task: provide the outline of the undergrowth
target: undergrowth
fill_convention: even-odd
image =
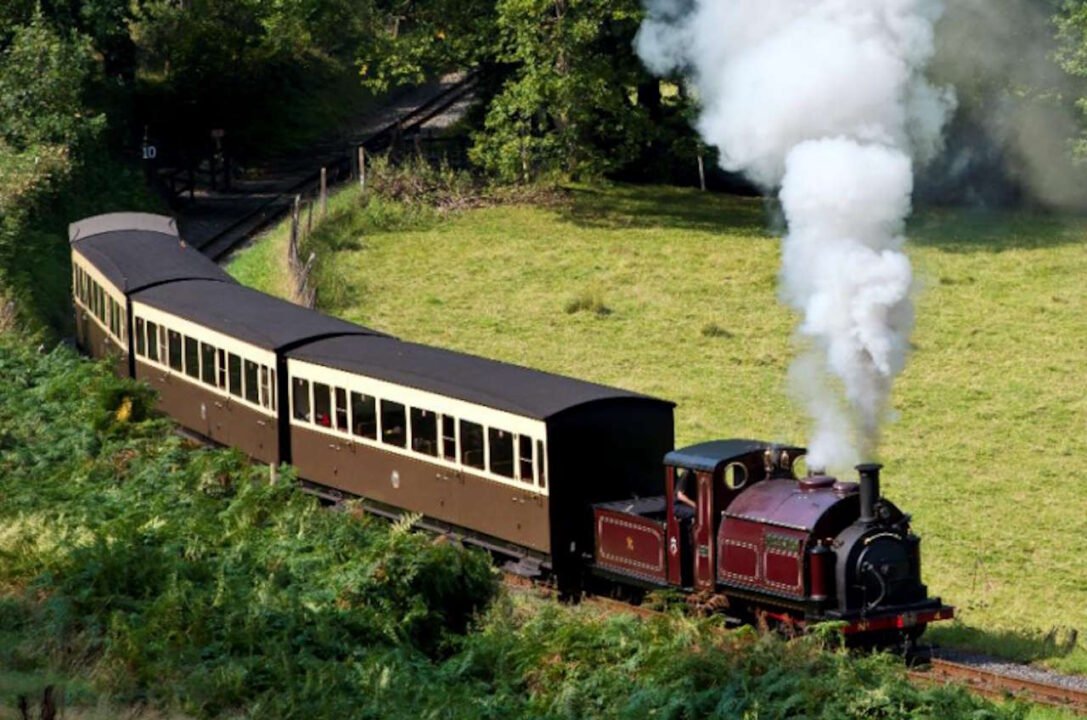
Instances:
[[[390,526],[353,508],[333,513],[295,490],[287,467],[276,484],[236,452],[195,447],[173,434],[167,421],[154,417],[148,388],[110,377],[104,365],[85,362],[64,348],[37,354],[8,336],[0,341],[0,549],[0,703],[15,704],[4,677],[18,677],[22,692],[33,675],[52,685],[60,672],[69,706],[95,702],[94,691],[114,702],[154,706],[202,717],[505,718],[940,718],[1018,718],[1023,713],[1015,707],[996,708],[954,689],[919,689],[907,683],[899,663],[888,657],[857,658],[824,648],[816,637],[787,642],[751,630],[725,631],[718,622],[665,614],[647,621],[626,615],[599,616],[591,610],[496,594],[493,571],[485,555],[411,530],[412,517]]]
[[[327,693],[339,667],[395,651],[436,658],[450,652],[451,635],[465,631],[473,614],[491,598],[495,586],[488,558],[412,531],[408,522],[391,527],[360,513],[323,512],[314,500],[295,491],[288,471],[276,485],[237,452],[193,447],[172,433],[168,421],[147,416],[151,398],[148,388],[110,377],[104,367],[81,362],[65,349],[39,356],[4,340],[0,354],[0,544],[0,614],[6,627],[19,627],[22,639],[0,650],[0,667],[27,669],[54,666],[90,673],[112,694],[179,707],[202,716],[261,707],[281,717],[305,696],[311,704]]]

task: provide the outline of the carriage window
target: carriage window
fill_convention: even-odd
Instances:
[[[267,366],[261,364],[260,369],[260,379],[261,385],[260,389],[261,395],[261,404],[265,407],[275,409],[271,400],[271,396],[269,378],[269,370]]]
[[[216,382],[216,348],[206,343],[201,343],[201,353],[202,371],[201,376],[204,383],[214,386]]]
[[[375,401],[373,397],[355,392],[351,392],[352,416],[352,431],[355,435],[375,440],[377,436],[377,418]]]
[[[135,321],[136,327],[136,350],[138,356],[146,356],[146,343],[144,331],[144,322],[143,318],[137,317]]]
[[[276,399],[277,395],[276,378],[276,372],[275,368],[270,368],[269,371],[270,380],[269,397],[269,406],[272,411],[276,411]]]
[[[242,396],[242,379],[241,358],[231,352],[228,356],[228,370],[229,392],[234,395],[240,397]]]
[[[490,468],[491,472],[502,476],[512,478],[514,474],[513,439],[513,435],[506,431],[489,427]]]
[[[348,430],[347,392],[342,388],[337,387],[335,390],[335,423],[336,429],[345,432],[349,431]]]
[[[332,427],[332,422],[331,409],[330,388],[328,385],[320,383],[313,383],[314,421],[319,425],[325,427]]]
[[[438,452],[437,431],[438,433],[437,416],[434,412],[417,408],[411,408],[411,417],[412,449],[421,453],[437,457]]]
[[[107,322],[110,333],[114,335],[117,335],[116,312],[115,304],[112,296],[107,296]]]
[[[218,370],[217,385],[220,389],[225,390],[227,386],[227,372],[226,351],[220,348],[217,352],[217,366]]]
[[[456,461],[456,419],[450,416],[442,416],[442,457],[447,460]]]
[[[148,321],[146,324],[147,346],[147,352],[149,360],[159,361],[158,343],[159,345],[158,331],[158,327],[155,323]]]
[[[258,364],[247,359],[244,361],[245,375],[245,399],[255,404],[259,404],[260,400],[258,381]]]
[[[311,420],[310,407],[309,382],[303,379],[295,378],[293,384],[293,406],[294,417],[299,420],[307,421]]]
[[[188,376],[199,379],[200,374],[199,361],[199,352],[198,341],[185,335],[184,340],[185,362],[185,371]]]
[[[127,312],[123,304],[119,308],[120,336],[123,342],[127,342]]]
[[[406,413],[404,404],[383,400],[380,403],[382,438],[383,442],[400,447],[406,447]]]
[[[536,445],[538,462],[539,476],[539,485],[542,489],[547,487],[547,479],[546,456],[543,441],[537,441]]]
[[[168,330],[167,334],[168,338],[168,359],[170,367],[179,371],[183,370],[182,349],[182,338],[181,334],[173,330]]]
[[[485,468],[483,427],[479,424],[467,421],[460,420],[460,429],[461,460],[464,465],[479,469]]]
[[[533,443],[532,438],[527,436],[521,435],[519,438],[520,479],[531,484],[534,478]]]

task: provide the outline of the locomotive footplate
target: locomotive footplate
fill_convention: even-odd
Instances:
[[[922,627],[932,622],[954,618],[954,607],[940,604],[933,607],[924,607],[911,609],[891,610],[859,617],[854,615],[828,619],[840,620],[849,623],[841,630],[845,635],[890,630],[906,630],[916,627]]]

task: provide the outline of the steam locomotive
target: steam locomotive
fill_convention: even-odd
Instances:
[[[294,465],[305,489],[328,499],[358,498],[368,511],[390,517],[419,512],[422,525],[490,550],[512,572],[553,582],[568,595],[604,587],[635,592],[668,587],[684,590],[693,601],[745,620],[763,619],[802,627],[817,621],[840,620],[847,635],[919,635],[927,624],[954,614],[921,583],[919,540],[910,530],[909,517],[879,494],[879,465],[860,465],[858,482],[840,481],[815,472],[798,478],[793,470],[804,449],[750,440],[717,440],[674,450],[673,402],[403,340],[297,306],[240,285],[210,260],[183,243],[171,218],[132,212],[89,217],[70,226],[73,298],[78,345],[91,356],[111,358],[117,373],[147,382],[157,391],[159,408],[188,429],[220,444],[236,447],[262,463]]]

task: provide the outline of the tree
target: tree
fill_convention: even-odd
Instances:
[[[0,57],[0,135],[5,143],[19,151],[34,145],[71,146],[103,126],[104,119],[89,112],[84,106],[83,91],[93,71],[93,62],[89,41],[75,34],[65,37],[50,26],[40,13],[35,15],[29,24],[16,27]]]
[[[635,160],[653,135],[648,108],[638,104],[640,86],[648,77],[630,48],[642,11],[635,0],[498,0],[496,24],[498,35],[497,60],[512,67],[512,74],[489,104],[483,130],[476,134],[472,159],[504,179],[523,178],[541,171],[558,170],[572,177],[597,175],[614,171]]]

